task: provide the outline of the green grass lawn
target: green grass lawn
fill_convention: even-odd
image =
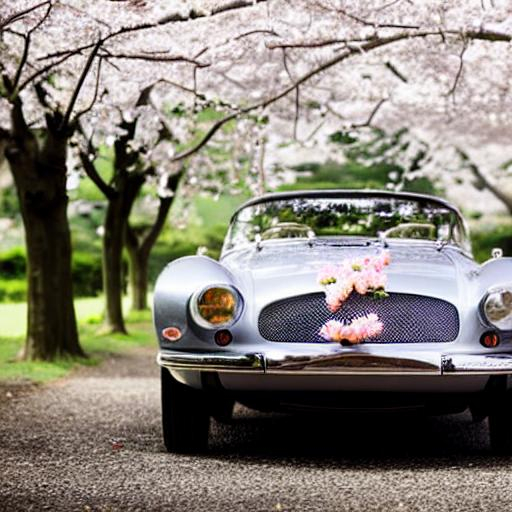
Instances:
[[[44,382],[66,376],[70,371],[81,365],[96,365],[109,354],[122,352],[134,347],[156,344],[152,328],[150,312],[132,313],[127,314],[127,327],[130,335],[102,334],[100,321],[103,304],[103,298],[76,299],[75,304],[77,317],[79,322],[80,340],[81,345],[87,354],[88,358],[63,358],[53,362],[32,362],[16,361],[16,356],[22,347],[26,324],[26,303],[6,304],[0,304],[0,381],[17,381]],[[126,301],[125,308],[129,307]]]

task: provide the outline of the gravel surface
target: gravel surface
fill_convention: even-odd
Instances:
[[[472,424],[468,414],[434,418],[372,415],[340,418],[259,414],[238,406],[232,425],[212,424],[210,454],[200,457],[170,455],[165,452],[161,438],[158,369],[154,363],[154,350],[144,349],[108,361],[100,367],[83,370],[71,378],[28,392],[0,388],[0,393],[13,395],[0,401],[0,510],[126,511],[139,510],[247,510],[270,511],[303,510],[436,510],[509,510],[512,502],[512,459],[492,457],[489,453],[486,423]]]

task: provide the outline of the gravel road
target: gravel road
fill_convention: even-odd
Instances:
[[[34,391],[1,388],[0,413],[0,510],[124,511],[141,510],[235,510],[253,511],[320,510],[436,510],[509,510],[512,506],[512,459],[493,457],[489,454],[486,423],[472,424],[468,414],[426,419],[409,416],[368,415],[362,418],[332,418],[317,416],[265,415],[237,407],[233,425],[212,425],[211,451],[207,456],[197,457],[168,455],[161,440],[158,370],[154,363],[154,350],[144,349],[108,361],[100,367],[83,370],[66,379]]]

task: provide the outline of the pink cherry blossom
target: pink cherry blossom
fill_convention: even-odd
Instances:
[[[356,318],[351,322],[347,324],[342,321],[331,320],[322,326],[319,333],[325,340],[338,342],[347,341],[353,344],[357,344],[367,339],[375,337],[382,333],[383,329],[383,324],[376,314],[369,314],[364,316]]]
[[[327,265],[322,268],[318,275],[317,280],[321,285],[329,284],[336,281],[336,278],[339,274],[339,268],[334,265]]]
[[[384,267],[390,264],[390,255],[389,251],[382,251],[379,255],[354,258],[342,261],[340,265],[326,265],[318,274],[318,282],[324,287],[328,309],[333,312],[337,311],[349,297],[353,290],[362,295],[379,290],[384,290],[387,283],[387,277],[384,271]]]
[[[344,301],[346,301],[353,289],[352,283],[347,283],[346,281],[340,280],[335,283],[331,284],[326,287],[326,302],[328,307],[330,311],[335,312],[340,308]]]

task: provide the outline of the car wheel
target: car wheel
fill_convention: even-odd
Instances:
[[[205,393],[201,391],[182,384],[175,379],[166,368],[161,368],[161,391],[163,434],[165,444],[167,451],[175,453],[201,453],[207,450],[210,417]]]
[[[512,395],[510,391],[503,391],[495,395],[489,415],[489,429],[491,448],[493,452],[501,454],[512,454]]]
[[[216,395],[211,397],[210,408],[211,406],[211,416],[218,422],[224,424],[229,424],[232,419],[234,406],[235,402],[232,398],[225,396],[220,395]]]

